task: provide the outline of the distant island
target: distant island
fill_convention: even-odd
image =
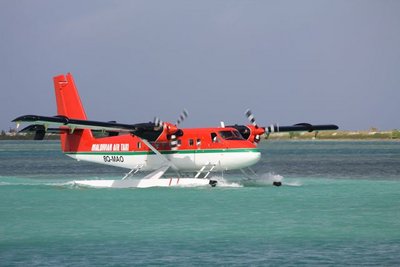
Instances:
[[[265,137],[266,139],[273,140],[400,140],[400,130],[380,131],[374,127],[369,130],[365,131],[323,131],[319,132],[283,133],[273,133]],[[7,132],[3,130],[0,134],[0,140],[33,140],[34,136],[33,134],[19,134],[13,129],[9,129],[11,130]],[[52,134],[45,135],[45,140],[58,140],[60,136]]]

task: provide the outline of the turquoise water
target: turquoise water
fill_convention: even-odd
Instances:
[[[254,168],[261,176],[254,182],[244,181],[241,172],[224,173],[220,187],[210,188],[93,189],[74,187],[68,182],[79,179],[106,179],[122,177],[125,171],[121,169],[75,161],[61,154],[58,142],[0,141],[0,266],[96,266],[167,265],[171,266],[206,265],[264,266],[269,265],[366,265],[395,266],[400,264],[400,142],[350,142],[274,141],[261,144],[262,160]],[[283,179],[284,186],[279,187],[270,186],[272,179]]]

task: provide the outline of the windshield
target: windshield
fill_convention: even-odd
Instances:
[[[219,133],[222,138],[226,140],[244,140],[243,138],[238,131],[234,130],[228,130],[226,131],[220,131]]]

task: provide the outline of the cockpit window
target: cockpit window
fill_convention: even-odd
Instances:
[[[243,138],[238,131],[234,130],[227,130],[225,131],[220,131],[219,133],[222,138],[226,140],[244,140]]]

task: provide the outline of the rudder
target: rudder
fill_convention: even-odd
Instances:
[[[77,89],[72,76],[69,72],[67,75],[58,75],[53,78],[54,82],[55,93],[57,106],[57,116],[64,116],[68,118],[73,119],[88,120],[84,109]],[[63,152],[76,152],[80,150],[84,150],[91,145],[93,139],[93,135],[89,129],[78,129],[69,133],[65,133],[61,134],[61,144]]]
[[[87,118],[82,104],[76,87],[72,76],[69,72],[66,76],[62,75],[57,76],[53,78],[54,82],[55,91],[57,106],[57,114],[61,116],[65,116],[69,118],[86,120]]]

